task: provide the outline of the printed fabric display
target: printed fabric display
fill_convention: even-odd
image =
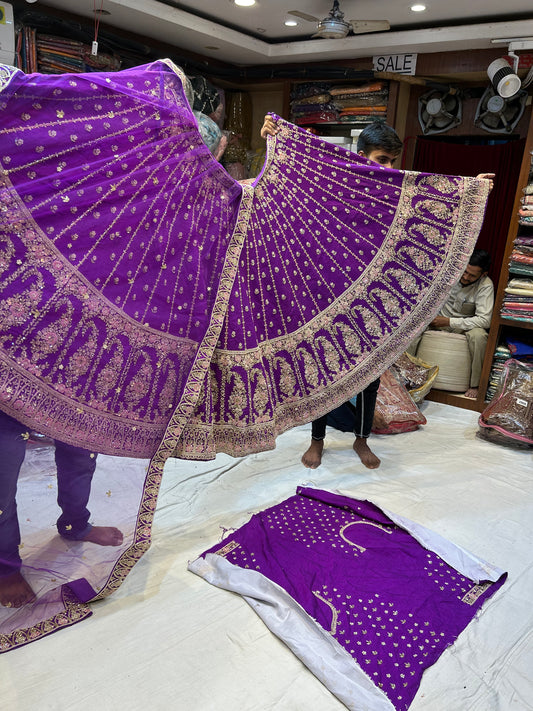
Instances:
[[[216,586],[241,594],[275,635],[280,637],[321,682],[352,711],[406,711],[417,692],[424,670],[435,663],[504,582],[507,574],[423,527],[372,504],[325,491],[300,487],[294,496],[252,517],[250,521],[191,563],[189,569]]]
[[[98,506],[91,505],[92,521],[108,524],[111,511],[127,514],[128,526],[121,548],[107,547],[95,578],[87,561],[89,544],[78,543],[69,553],[76,569],[57,571],[55,559],[39,560],[54,524],[53,510],[44,521],[40,495],[50,482],[43,478],[37,491],[19,479],[18,507],[23,541],[23,575],[31,575],[38,602],[12,611],[0,606],[0,650],[9,650],[77,620],[76,604],[112,593],[151,544],[151,526],[166,458],[213,459],[219,451],[238,456],[274,448],[277,436],[292,427],[313,421],[362,390],[388,368],[437,312],[466,266],[482,224],[489,181],[386,169],[279,119],[280,133],[268,139],[265,165],[251,185],[238,182],[218,163],[203,140],[184,90],[185,75],[168,59],[124,71],[53,75],[29,74],[0,64],[1,154],[0,189],[0,409],[30,431],[97,454],[97,470],[104,457],[121,457],[140,464],[135,468],[113,464],[113,486],[106,486],[103,470]],[[59,606],[48,621],[38,618],[52,609],[39,601],[54,589]],[[30,560],[24,556],[30,523],[35,549]],[[73,597],[72,579],[83,578],[81,597]],[[130,497],[116,508],[110,506],[120,493]]]

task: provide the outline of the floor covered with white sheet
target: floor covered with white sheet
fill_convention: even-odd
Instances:
[[[421,405],[428,424],[415,432],[371,437],[371,446],[383,462],[378,470],[366,470],[353,453],[351,435],[328,429],[323,464],[315,471],[305,469],[299,459],[309,442],[310,426],[297,428],[279,437],[276,450],[235,460],[224,455],[209,463],[172,460],[167,464],[154,525],[152,547],[112,597],[92,605],[93,617],[0,657],[0,707],[10,711],[92,710],[261,711],[341,711],[345,708],[302,664],[283,643],[274,636],[241,596],[216,588],[187,570],[188,562],[219,541],[225,530],[245,524],[252,513],[285,500],[302,484],[370,501],[422,524],[508,572],[508,581],[483,607],[481,613],[425,674],[410,711],[526,711],[533,708],[533,452],[500,447],[477,438],[477,413],[427,401]]]

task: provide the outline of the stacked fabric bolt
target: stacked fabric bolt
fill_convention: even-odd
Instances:
[[[330,101],[331,97],[330,92],[330,85],[319,82],[303,84],[297,85],[291,94],[291,121],[298,125],[306,125],[318,123],[323,123],[334,122],[338,120],[338,113]]]
[[[533,225],[533,194],[530,194],[526,193],[522,199],[522,207],[519,212],[520,219],[519,221],[521,225]],[[528,186],[526,190],[532,186]]]
[[[510,349],[507,345],[499,345],[494,352],[492,368],[489,378],[489,384],[487,388],[485,399],[489,402],[492,398],[498,385],[503,368],[504,363],[510,358],[512,357]]]
[[[512,274],[527,277],[533,277],[533,180],[530,181],[524,190],[524,195],[521,200],[522,206],[519,212],[519,233],[514,243],[514,248],[510,256],[509,270]]]
[[[517,244],[515,240],[514,248],[510,256],[509,270],[512,274],[529,277],[533,277],[533,245],[527,244]]]
[[[350,123],[368,123],[380,118],[385,119],[387,111],[388,93],[388,87],[385,82],[375,82],[359,86],[345,86],[333,88],[330,93],[332,104],[338,112],[340,121]]]
[[[121,66],[120,58],[99,51],[97,55],[91,54],[91,45],[76,40],[39,33],[29,27],[23,27],[18,31],[17,42],[17,66],[27,73],[37,72],[48,74],[73,73],[80,73],[103,70],[119,70]]]
[[[301,83],[293,85],[290,96],[291,103],[297,104],[299,100],[322,94],[329,93],[331,86],[329,83],[321,82],[311,82],[307,83]]]
[[[533,279],[513,278],[509,282],[505,290],[505,294],[502,305],[501,316],[505,318],[533,323]]]

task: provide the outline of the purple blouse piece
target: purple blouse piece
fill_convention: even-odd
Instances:
[[[280,587],[309,617],[311,626],[316,625],[333,637],[398,711],[407,709],[416,693],[424,670],[432,665],[474,617],[483,604],[504,582],[506,575],[502,570],[476,581],[459,572],[429,547],[423,547],[413,536],[372,503],[313,489],[299,488],[295,496],[252,517],[249,522],[202,555],[208,564],[192,563],[191,569],[215,583],[259,601],[270,583]],[[256,585],[256,593],[226,583],[242,579],[227,573],[213,578],[217,555],[243,571],[242,581],[252,570],[267,581]],[[284,638],[282,625],[276,632],[293,648],[299,649],[305,645]],[[319,668],[328,668],[328,660],[324,658]],[[353,708],[362,708],[354,697]],[[328,686],[328,675],[321,680]]]

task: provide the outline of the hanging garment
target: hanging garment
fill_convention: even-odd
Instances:
[[[296,425],[309,422],[362,390],[392,363],[436,313],[464,269],[481,228],[489,181],[390,170],[323,141],[280,119],[280,133],[269,139],[265,167],[253,184],[238,184],[215,159],[203,141],[182,87],[184,74],[168,60],[147,65],[118,72],[68,75],[28,75],[9,67],[0,67],[1,154],[0,193],[0,409],[34,431],[102,455],[151,460],[145,477],[124,472],[122,487],[138,487],[130,533],[105,575],[85,587],[84,600],[112,593],[148,546],[159,484],[166,458],[210,459],[219,451],[238,456],[275,447],[276,436]],[[23,641],[40,636],[45,628],[31,623]],[[20,645],[22,637],[10,632],[2,647]],[[108,517],[104,508],[91,514],[99,522]],[[66,617],[56,614],[53,629]],[[19,496],[19,509],[30,505]]]
[[[274,633],[279,636],[324,685],[352,711],[405,711],[413,700],[423,674],[474,618],[485,601],[503,584],[507,574],[413,522],[378,508],[374,504],[316,489],[299,487],[294,497],[254,515],[250,521],[192,562],[188,568],[214,585],[241,594]]]

